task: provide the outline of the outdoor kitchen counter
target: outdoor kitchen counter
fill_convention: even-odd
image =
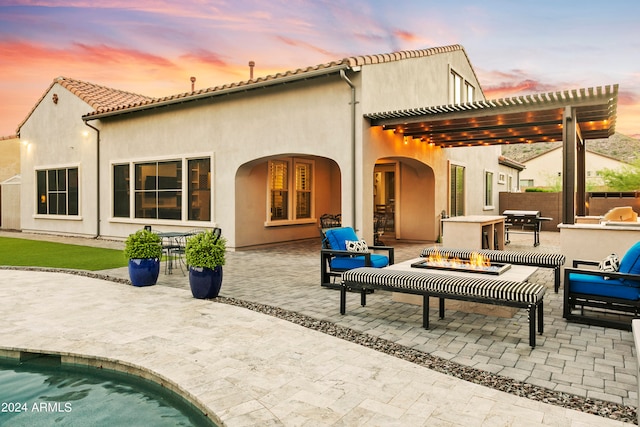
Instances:
[[[505,217],[501,215],[472,215],[470,216],[458,216],[442,220],[443,230],[443,243],[445,246],[462,247],[466,249],[478,250],[483,249],[495,249],[504,250],[505,222]]]
[[[592,260],[599,261],[610,254],[615,253],[621,256],[632,246],[640,240],[640,222],[620,222],[609,221],[596,224],[591,223],[559,224],[561,253],[566,256],[566,265],[571,266],[574,260]]]

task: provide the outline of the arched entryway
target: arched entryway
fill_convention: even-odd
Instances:
[[[340,168],[334,160],[328,158],[303,154],[284,153],[250,161],[240,166],[236,172],[235,181],[235,239],[237,248],[292,241],[311,238],[319,238],[318,221],[321,215],[327,213],[336,214],[341,213],[341,192],[342,178]]]
[[[373,212],[386,215],[385,239],[389,240],[396,239],[422,241],[435,241],[438,237],[438,233],[435,203],[435,175],[433,170],[430,166],[415,159],[400,157],[389,157],[376,160],[373,172]]]

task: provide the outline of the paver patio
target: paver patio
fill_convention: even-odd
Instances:
[[[637,403],[636,366],[633,338],[630,332],[568,323],[562,319],[562,289],[558,295],[553,292],[553,278],[551,270],[540,269],[531,280],[543,283],[548,287],[545,303],[545,334],[538,337],[538,346],[533,350],[529,347],[526,312],[521,309],[512,319],[450,311],[443,320],[433,319],[430,331],[421,328],[421,307],[391,301],[389,293],[377,292],[369,297],[367,307],[361,308],[356,294],[349,298],[346,316],[339,315],[339,292],[319,287],[319,240],[295,243],[228,253],[221,296],[268,305],[323,321],[428,354],[449,362],[563,393],[635,407]],[[509,250],[557,251],[557,233],[542,233],[542,245],[534,249],[528,235],[520,240],[513,238]],[[425,243],[396,243],[396,261],[417,257]],[[178,271],[172,275],[160,275],[158,285],[188,290],[188,279]],[[127,277],[126,268],[101,272],[116,277]],[[117,248],[120,242],[103,242]]]

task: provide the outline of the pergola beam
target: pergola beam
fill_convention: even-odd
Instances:
[[[454,105],[445,105],[375,113],[368,113],[363,116],[370,120],[371,126],[381,126],[383,130],[397,133],[406,137],[421,139],[425,142],[447,148],[545,142],[563,142],[563,223],[574,224],[576,213],[583,215],[585,211],[584,193],[585,189],[585,161],[583,141],[589,139],[607,138],[615,132],[618,91],[618,84],[585,89],[537,94]]]

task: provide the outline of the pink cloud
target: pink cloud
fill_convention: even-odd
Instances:
[[[219,67],[226,67],[227,63],[223,60],[221,56],[213,52],[202,49],[199,49],[189,53],[180,56],[180,58],[185,60],[192,61],[208,65]]]
[[[407,31],[401,30],[395,30],[393,33],[395,37],[396,37],[403,41],[408,42],[417,42],[421,40],[422,39],[415,34]]]
[[[289,46],[298,47],[316,52],[328,57],[335,59],[341,58],[340,55],[321,48],[319,46],[313,45],[309,43],[283,36],[276,36],[276,39]]]

